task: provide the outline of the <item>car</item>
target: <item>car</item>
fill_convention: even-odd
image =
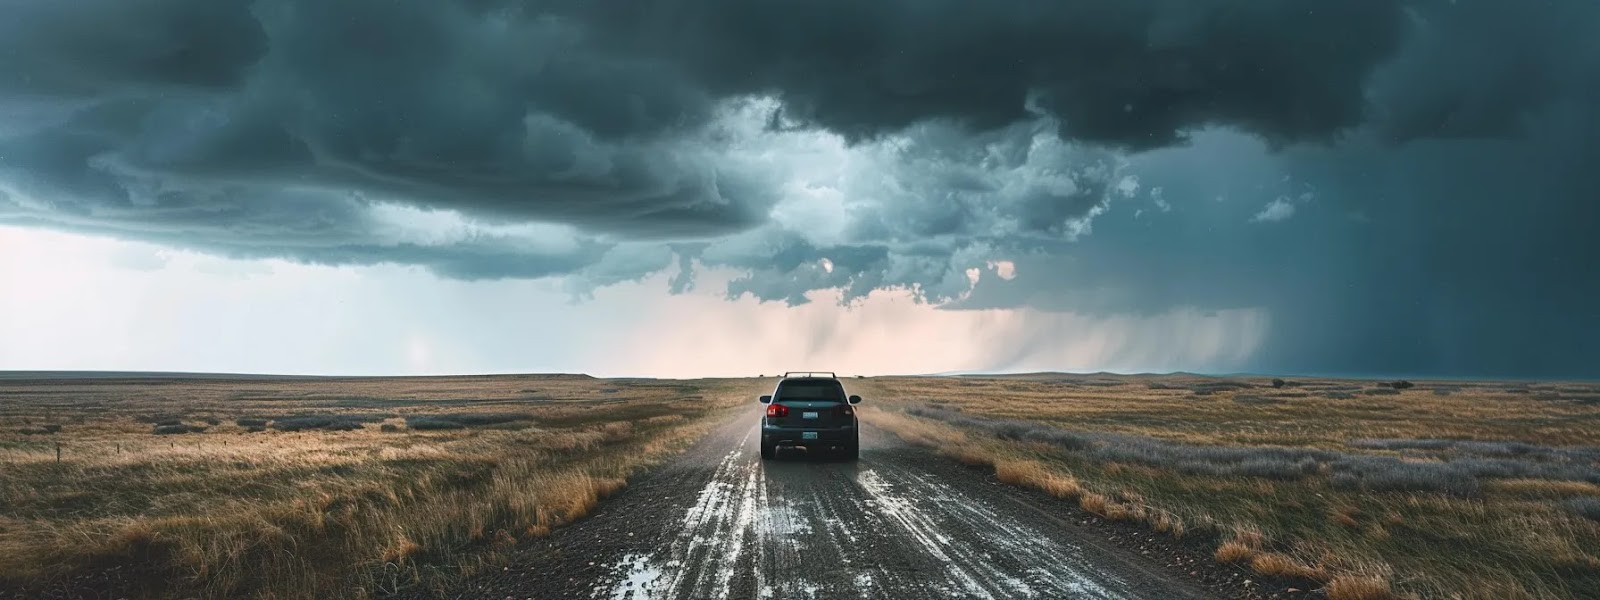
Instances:
[[[809,451],[834,450],[848,460],[857,460],[859,456],[859,425],[854,406],[863,401],[860,396],[847,394],[843,385],[833,372],[788,372],[780,379],[771,395],[760,396],[760,402],[767,405],[761,424],[761,455],[763,459],[773,459],[780,447],[804,447]]]

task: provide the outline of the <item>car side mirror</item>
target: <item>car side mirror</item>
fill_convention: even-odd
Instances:
[[[772,399],[772,395],[763,395],[759,397],[760,403],[765,404],[769,404]]]
[[[852,395],[848,397],[848,402],[853,405],[858,404],[862,402],[862,398],[858,395]]]

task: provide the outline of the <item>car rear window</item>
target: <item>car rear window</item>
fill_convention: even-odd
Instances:
[[[792,400],[845,402],[845,397],[843,389],[839,382],[828,380],[820,381],[787,381],[780,384],[775,395],[777,401]]]

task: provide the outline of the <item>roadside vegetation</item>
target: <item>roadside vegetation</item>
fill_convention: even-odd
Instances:
[[[580,376],[220,381],[212,380],[0,381],[0,595],[76,588],[139,597],[246,597],[311,598],[384,595],[414,589],[439,589],[500,562],[518,543],[585,516],[601,498],[624,487],[627,476],[678,451],[752,397],[748,381],[599,380]]]
[[[1417,597],[1496,598],[1600,598],[1600,387],[1589,384],[1524,384],[1225,379],[1184,376],[1039,376],[870,379],[859,385],[877,408],[862,410],[863,418],[909,441],[965,463],[991,468],[1003,482],[1037,488],[1105,518],[1139,522],[1171,535],[1207,540],[1215,545],[1215,559],[1268,575],[1306,580],[1335,600]]]

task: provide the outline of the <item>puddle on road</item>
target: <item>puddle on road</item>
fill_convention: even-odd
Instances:
[[[615,575],[617,583],[608,596],[612,600],[643,600],[661,597],[662,590],[658,589],[664,573],[647,555],[634,553],[626,555],[616,563]]]
[[[854,578],[854,582],[857,588],[863,590],[870,589],[874,584],[874,579],[872,573],[860,573]]]
[[[595,588],[594,598],[649,600],[679,596],[691,598],[729,598],[736,563],[746,550],[744,542],[746,532],[754,531],[766,498],[757,498],[757,491],[763,489],[762,470],[745,455],[750,433],[721,459],[710,479],[684,514],[682,530],[665,549],[649,555],[631,554],[612,564],[605,582]]]

